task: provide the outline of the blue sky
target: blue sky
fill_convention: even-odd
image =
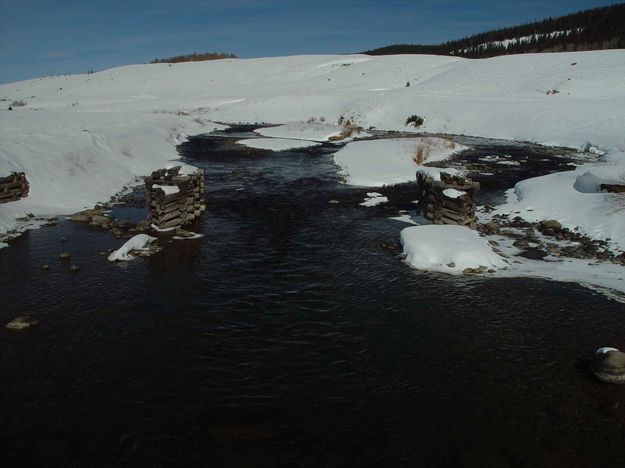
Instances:
[[[83,73],[90,69],[98,70],[131,63],[145,63],[155,58],[194,52],[221,52],[236,53],[240,58],[298,54],[350,53],[395,43],[436,43],[484,31],[614,3],[609,1],[553,0],[508,1],[421,0],[319,0],[315,1],[259,0],[184,0],[176,1],[154,0],[0,0],[0,83],[60,73]]]

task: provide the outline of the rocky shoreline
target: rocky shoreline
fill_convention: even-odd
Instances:
[[[522,251],[519,255],[529,259],[540,260],[548,256],[605,261],[625,266],[625,252],[615,253],[609,249],[609,240],[602,240],[592,239],[580,233],[562,226],[560,222],[553,220],[547,220],[535,223],[531,223],[517,216],[510,218],[509,214],[497,214],[492,216],[491,221],[479,224],[477,227],[480,232],[487,235],[492,235],[496,234],[508,237],[514,240],[513,246]],[[482,208],[482,213],[488,213],[494,209],[491,205],[487,205]],[[489,241],[494,244],[495,251],[497,246],[495,241]]]

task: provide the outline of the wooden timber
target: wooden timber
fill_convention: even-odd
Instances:
[[[435,180],[431,177],[422,173],[417,173],[417,185],[419,206],[426,219],[435,224],[463,225],[475,230],[475,212],[477,201],[477,193],[480,187],[479,183],[470,180],[463,177],[456,176],[442,172],[439,180]],[[454,197],[444,194],[449,189],[464,192]]]
[[[24,172],[14,172],[5,177],[0,177],[0,203],[5,203],[18,200],[29,195],[29,185]]]
[[[180,166],[169,169],[159,169],[145,179],[146,195],[150,223],[161,229],[166,229],[184,225],[192,222],[206,210],[204,196],[204,173],[200,171],[189,175],[179,174]],[[160,186],[172,186],[178,188],[175,193],[166,193]]]

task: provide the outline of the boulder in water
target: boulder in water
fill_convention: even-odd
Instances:
[[[591,366],[592,370],[595,376],[600,380],[608,383],[617,384],[625,384],[625,353],[615,348],[604,347],[596,350]]]
[[[22,316],[16,318],[4,326],[7,330],[16,331],[25,331],[38,324],[37,320],[31,317],[27,316]]]

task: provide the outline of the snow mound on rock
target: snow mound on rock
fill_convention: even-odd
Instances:
[[[479,236],[477,232],[463,226],[447,225],[425,225],[405,228],[401,232],[401,240],[408,264],[416,269],[436,271],[452,274],[462,274],[466,268],[476,269],[483,268],[496,270],[506,268],[507,264],[502,257],[496,254],[486,240]]]
[[[108,258],[109,261],[127,261],[135,259],[131,254],[132,251],[145,251],[149,250],[149,245],[157,239],[145,234],[138,234],[130,239],[119,249],[110,254]]]

